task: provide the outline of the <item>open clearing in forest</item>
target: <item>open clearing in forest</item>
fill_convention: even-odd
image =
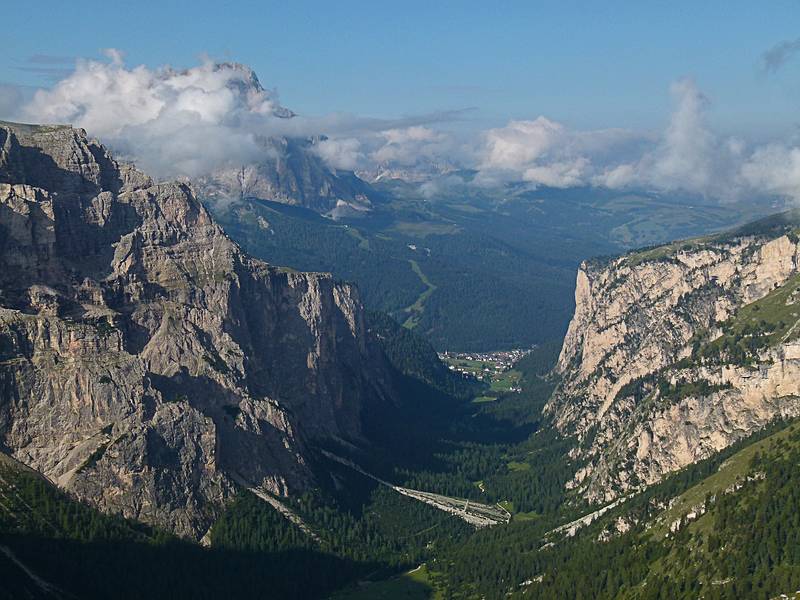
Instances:
[[[430,296],[438,287],[430,281],[421,269],[418,263],[414,260],[410,258],[409,262],[414,272],[426,288],[418,297],[414,303],[402,311],[410,314],[402,326],[412,330],[418,323],[421,315],[425,310],[424,304]]]
[[[356,586],[337,592],[330,600],[441,600],[442,595],[436,591],[430,580],[430,574],[425,564],[410,571],[383,581],[361,581]]]

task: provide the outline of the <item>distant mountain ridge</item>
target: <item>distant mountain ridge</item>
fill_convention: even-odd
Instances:
[[[234,167],[216,169],[213,173],[194,178],[193,183],[200,199],[216,204],[226,204],[246,199],[260,199],[305,207],[330,217],[349,216],[371,210],[374,202],[380,200],[380,194],[352,172],[332,170],[314,150],[315,140],[283,137],[269,137],[256,140],[264,151],[264,158],[258,162]]]
[[[309,137],[282,135],[267,135],[254,131],[254,141],[260,152],[260,157],[244,164],[220,166],[191,179],[200,200],[218,204],[226,204],[248,198],[266,200],[305,207],[332,217],[355,214],[370,210],[373,202],[380,200],[380,194],[352,172],[331,168],[316,150],[316,145],[325,140],[324,136]],[[241,77],[228,79],[227,85],[235,89],[234,93],[252,104],[259,103],[257,112],[262,113],[266,109],[269,115],[279,120],[289,121],[298,117],[295,112],[281,105],[264,89],[253,69],[238,63],[220,63],[213,66],[217,70],[235,70]]]

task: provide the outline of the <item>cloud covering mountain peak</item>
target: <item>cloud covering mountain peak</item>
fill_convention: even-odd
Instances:
[[[282,105],[276,91],[264,88],[251,68],[238,63],[206,60],[188,69],[127,67],[119,51],[107,51],[107,60],[79,60],[73,73],[34,95],[14,116],[28,121],[70,123],[84,128],[123,156],[134,160],[158,177],[195,177],[223,168],[256,163],[272,155],[274,147],[263,140],[280,137],[309,139],[309,151],[317,154],[332,171],[401,172],[434,164],[447,164],[475,170],[474,183],[484,187],[522,181],[532,186],[572,187],[589,185],[616,188],[643,188],[667,191],[675,190],[723,199],[735,198],[745,194],[771,194],[800,200],[800,150],[784,140],[753,147],[738,138],[717,135],[708,123],[709,100],[691,79],[680,79],[671,85],[674,109],[664,130],[657,133],[618,128],[579,130],[545,116],[511,120],[506,125],[476,132],[441,127],[443,122],[461,118],[457,111],[391,119],[377,119],[337,113],[320,116],[298,115]]]
[[[73,74],[55,84],[52,88],[37,91],[31,102],[24,107],[21,114],[24,119],[36,122],[69,123],[82,127],[159,176],[180,175],[194,176],[222,165],[255,160],[262,151],[254,136],[270,134],[271,124],[291,118],[295,114],[280,105],[276,92],[263,89],[252,69],[237,63],[215,63],[209,60],[189,69],[177,70],[168,67],[152,70],[142,66],[126,68],[118,51],[108,51],[109,61],[79,60]]]

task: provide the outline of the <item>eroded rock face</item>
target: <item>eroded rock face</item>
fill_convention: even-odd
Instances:
[[[563,380],[545,409],[563,434],[574,435],[579,442],[572,455],[582,464],[572,484],[592,502],[611,501],[627,491],[659,481],[664,475],[702,459],[765,426],[772,418],[800,415],[798,380],[800,365],[800,351],[794,342],[783,343],[762,353],[755,368],[729,365],[681,367],[675,363],[691,354],[691,338],[701,330],[712,331],[738,308],[760,299],[798,273],[799,252],[795,237],[779,231],[756,235],[743,234],[657,249],[623,257],[604,264],[589,262],[582,265],[577,277],[575,314],[568,330],[556,370]],[[653,383],[656,377],[668,381],[706,381],[712,390],[706,395],[691,395],[678,400],[664,397]]]
[[[289,272],[249,258],[223,234],[186,184],[157,184],[133,167],[116,163],[103,147],[71,127],[40,127],[0,123],[0,443],[16,458],[97,507],[170,528],[177,533],[200,539],[241,480],[281,495],[305,488],[313,479],[306,459],[308,446],[327,437],[361,441],[361,411],[366,402],[392,402],[391,376],[379,348],[366,331],[362,307],[355,289],[326,275]]]
[[[370,185],[351,172],[331,170],[314,151],[313,140],[279,137],[258,139],[264,155],[260,161],[232,168],[223,168],[194,180],[198,195],[218,210],[225,210],[226,206],[239,200],[253,198],[306,207],[320,213],[334,217],[370,211],[378,195]]]

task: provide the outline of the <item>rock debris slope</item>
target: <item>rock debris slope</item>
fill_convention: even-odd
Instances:
[[[560,431],[578,440],[572,455],[580,466],[572,483],[590,501],[603,502],[660,480],[665,474],[702,459],[763,427],[773,418],[800,415],[800,298],[798,294],[798,212],[790,212],[747,226],[733,233],[684,242],[631,254],[609,261],[586,261],[577,275],[575,314],[567,333],[556,370],[562,381],[545,409]]]
[[[367,331],[357,290],[326,275],[290,272],[250,258],[226,237],[186,185],[155,182],[134,167],[116,162],[100,144],[86,138],[85,132],[68,127],[30,126],[0,122],[0,449],[42,473],[68,491],[102,509],[169,528],[181,535],[200,539],[241,481],[279,495],[305,488],[312,480],[307,447],[328,438],[361,441],[361,413],[367,402],[393,402],[392,380],[383,355]]]

